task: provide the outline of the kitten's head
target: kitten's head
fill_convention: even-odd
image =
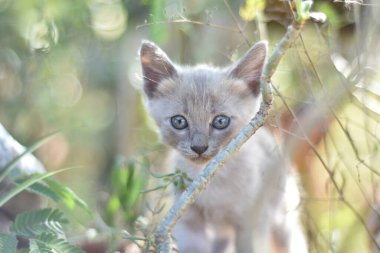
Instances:
[[[216,68],[205,65],[201,65],[193,67],[181,67],[173,64],[166,54],[157,46],[150,42],[144,41],[141,46],[140,55],[144,84],[144,91],[147,97],[150,111],[160,130],[163,142],[173,147],[186,158],[196,163],[205,163],[218,153],[244,125],[248,123],[252,116],[257,112],[260,98],[260,79],[267,52],[267,42],[257,42],[241,59],[231,66],[224,68]]]

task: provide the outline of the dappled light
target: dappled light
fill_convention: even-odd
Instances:
[[[165,113],[172,108],[160,107],[152,108],[151,94],[175,93],[175,75],[160,91],[156,86],[180,64],[186,72],[191,65],[215,67],[215,72],[236,62],[259,40],[268,40],[268,61],[291,24],[300,29],[300,34],[285,52],[275,72],[269,75],[274,100],[264,127],[276,140],[287,163],[291,164],[301,190],[300,198],[289,198],[291,209],[299,213],[309,253],[380,253],[380,33],[380,3],[376,0],[339,1],[263,0],[246,0],[234,1],[148,0],[24,1],[0,0],[0,177],[11,176],[2,172],[12,160],[26,150],[30,153],[20,160],[19,166],[27,168],[36,164],[38,174],[31,179],[41,183],[33,189],[26,185],[28,178],[19,178],[7,186],[23,187],[46,198],[49,206],[29,215],[43,220],[43,215],[51,214],[59,229],[44,227],[53,234],[40,236],[41,241],[52,241],[71,249],[65,242],[86,249],[88,253],[113,252],[147,252],[155,247],[154,234],[162,218],[172,205],[172,195],[183,190],[195,180],[178,168],[169,169],[173,158],[170,148],[162,144],[165,136],[160,136],[160,121],[152,118],[150,113]],[[162,53],[139,57],[142,40],[152,41],[164,51],[174,63],[172,69]],[[186,120],[183,129],[192,127],[187,110],[178,112],[181,104],[173,94],[165,103],[176,103],[175,116]],[[57,130],[51,139],[40,145],[36,151],[27,149]],[[217,119],[228,119],[228,125],[234,126],[236,117],[222,112]],[[22,235],[22,228],[29,223],[27,215],[12,235]],[[246,96],[253,95],[247,89],[231,86],[231,94],[237,91]],[[157,59],[162,60],[142,74],[141,61],[147,66]],[[55,174],[53,181],[39,178],[58,171],[63,168],[64,173]],[[0,203],[8,193],[0,186]],[[144,90],[143,81],[151,81],[151,90]],[[210,147],[205,145],[195,148],[200,154]],[[9,152],[4,143],[13,145],[18,150]],[[26,241],[36,235],[25,232]],[[66,224],[63,215],[71,222],[61,228],[61,223]],[[243,113],[243,108],[233,108],[235,112]],[[13,216],[6,228],[16,220]],[[213,99],[221,99],[218,93]],[[38,245],[32,240],[31,247]],[[165,124],[170,125],[171,116]]]
[[[98,36],[103,39],[109,40],[113,40],[119,38],[124,32],[126,28],[127,24],[127,13],[119,0],[109,1],[106,0],[102,1],[94,0],[90,2],[91,20],[92,28],[97,35]]]

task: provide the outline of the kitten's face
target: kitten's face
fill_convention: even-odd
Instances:
[[[266,54],[266,43],[258,43],[236,64],[228,68],[218,69],[207,66],[183,67],[174,66],[164,52],[151,42],[143,42],[140,54],[144,78],[144,90],[147,96],[150,111],[159,127],[163,142],[174,148],[186,158],[196,163],[205,163],[215,156],[250,119],[256,112],[258,107],[259,81]]]

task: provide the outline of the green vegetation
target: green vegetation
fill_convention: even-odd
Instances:
[[[295,168],[301,173],[300,181],[306,191],[301,205],[305,228],[309,236],[310,252],[365,253],[374,252],[379,224],[378,208],[380,204],[379,186],[380,142],[380,93],[379,56],[380,24],[378,19],[379,5],[372,0],[344,1],[297,1],[291,2],[276,0],[207,1],[101,0],[72,1],[56,0],[43,1],[39,0],[18,1],[0,0],[0,121],[20,143],[30,146],[22,156],[33,151],[49,171],[44,174],[37,174],[17,179],[9,190],[0,194],[0,208],[23,190],[33,192],[48,200],[48,208],[26,212],[17,216],[9,233],[0,233],[0,252],[16,252],[19,240],[28,240],[29,246],[23,252],[81,252],[80,247],[89,252],[87,245],[93,244],[107,252],[129,246],[132,239],[147,252],[152,245],[152,233],[163,213],[169,208],[168,197],[174,190],[183,189],[190,181],[185,173],[168,171],[165,162],[166,148],[158,145],[159,140],[154,123],[145,112],[142,98],[139,93],[141,76],[137,52],[142,39],[154,40],[179,63],[190,64],[204,62],[223,66],[238,58],[256,41],[267,38],[271,51],[284,33],[288,24],[293,20],[295,10],[301,15],[310,11],[311,21],[307,21],[301,36],[287,53],[272,81],[275,99],[268,125],[276,134],[281,135],[285,146],[298,145],[291,157]],[[18,158],[0,170],[0,182],[10,177]],[[46,134],[59,129],[65,129],[50,135]]]

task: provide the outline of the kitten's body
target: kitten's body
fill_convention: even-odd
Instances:
[[[164,52],[150,42],[144,42],[140,53],[144,77],[144,90],[148,98],[149,109],[160,129],[163,141],[176,150],[172,167],[181,169],[194,178],[211,158],[216,155],[251,118],[257,112],[259,103],[259,81],[266,54],[266,43],[258,43],[236,64],[228,68],[220,69],[207,66],[185,67],[174,66]],[[270,133],[263,127],[221,168],[205,190],[180,220],[175,229],[174,236],[177,241],[180,253],[204,253],[234,251],[238,253],[268,252],[271,231],[276,223],[282,222],[280,213],[286,185],[289,181],[291,188],[295,189],[294,180],[289,180],[289,168],[281,157],[279,149]],[[284,241],[280,243],[288,253],[291,246],[286,235]],[[300,241],[302,251],[296,252],[306,252],[305,242]],[[233,240],[236,247],[227,244]],[[299,227],[297,221],[293,226]],[[281,220],[276,221],[277,216]],[[286,226],[280,228],[286,230]]]
[[[180,246],[192,248],[188,252],[214,252],[206,249],[213,247],[211,237],[225,239],[224,231],[219,230],[231,228],[237,232],[236,239],[241,238],[242,242],[238,243],[236,252],[252,252],[251,247],[255,246],[256,252],[268,252],[261,249],[268,247],[269,238],[270,226],[284,192],[287,168],[282,166],[278,167],[276,156],[278,152],[276,145],[271,137],[265,129],[261,129],[243,146],[241,150],[220,169],[204,192],[199,197],[193,205],[190,212],[199,219],[203,219],[203,226],[193,226],[193,218],[186,222],[186,213],[181,224],[175,229],[175,234],[187,234],[177,238]],[[177,156],[176,166],[194,176],[203,168],[195,166],[180,156]],[[214,231],[214,235],[206,235],[205,230],[206,224]],[[189,240],[189,235],[199,238],[197,243],[193,240]],[[246,237],[251,238],[246,241]],[[203,241],[202,245],[199,241]]]

